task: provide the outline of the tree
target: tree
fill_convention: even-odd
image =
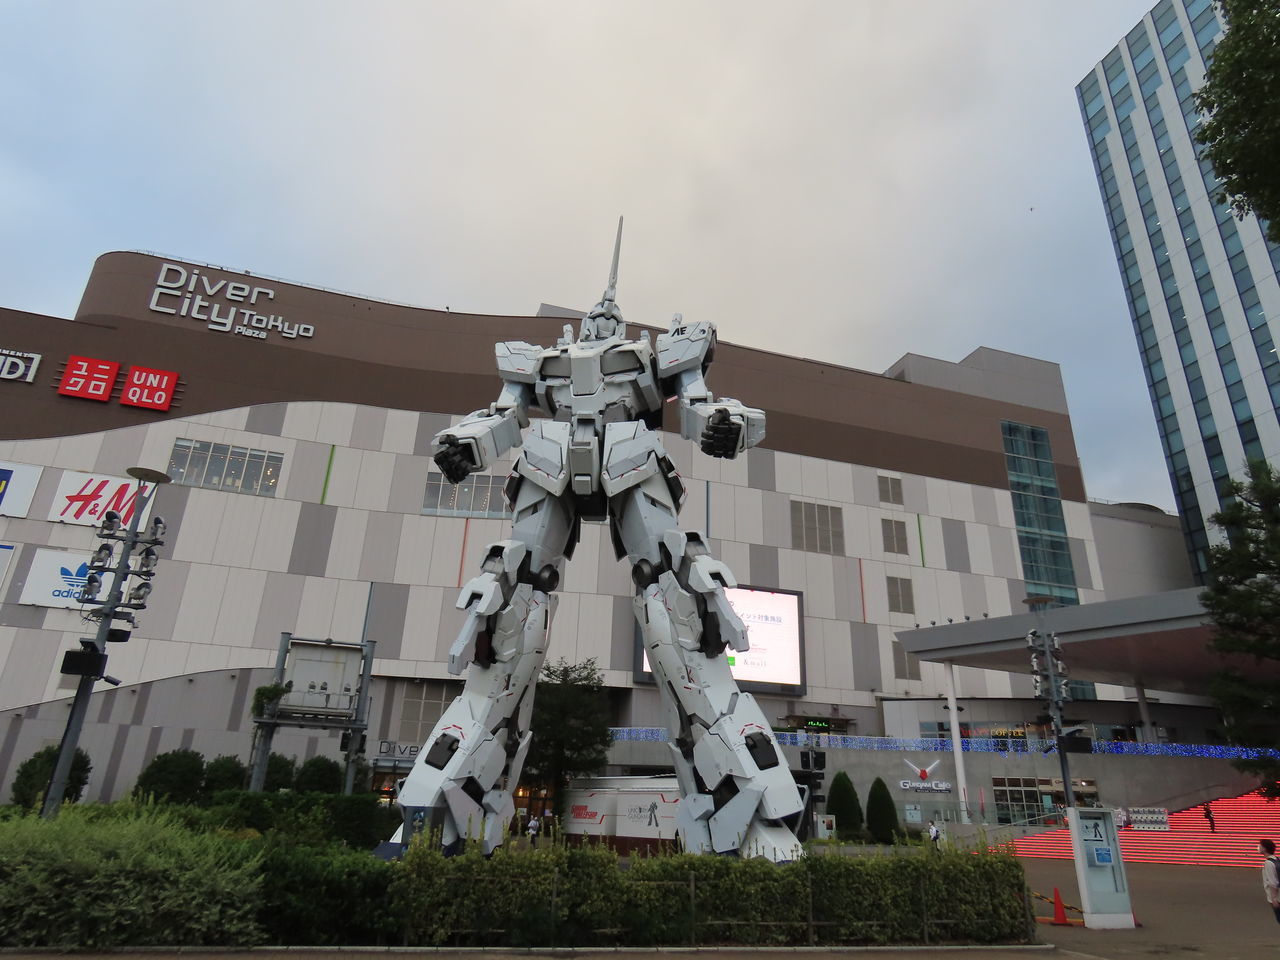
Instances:
[[[1219,0],[1226,30],[1213,49],[1204,84],[1196,94],[1196,107],[1207,115],[1196,135],[1221,182],[1217,200],[1230,204],[1239,218],[1251,213],[1270,223],[1267,229],[1270,241],[1280,244],[1280,114],[1275,107],[1280,101],[1280,5],[1273,0]]]
[[[50,782],[59,750],[58,745],[50,745],[36,752],[18,767],[12,787],[11,803],[26,808],[34,808],[42,803]],[[92,766],[89,756],[84,750],[77,748],[73,758],[63,802],[75,802],[79,800],[88,781]]]
[[[877,777],[871,787],[868,795],[866,825],[873,841],[884,844],[892,843],[902,832],[898,821],[896,807],[888,788],[883,779]]]
[[[270,753],[263,788],[264,792],[276,792],[280,790],[293,788],[296,774],[296,760],[276,753]]]
[[[862,833],[864,822],[863,810],[855,787],[846,771],[839,771],[834,776],[828,789],[826,807],[826,812],[836,817],[836,828],[839,839],[849,841],[858,839]]]
[[[1231,742],[1240,746],[1274,748],[1280,740],[1280,473],[1263,460],[1249,463],[1247,481],[1231,481],[1223,509],[1209,518],[1227,537],[1209,548],[1209,586],[1199,595],[1213,626],[1212,649],[1221,654],[1253,658],[1244,669],[1236,665],[1227,666],[1212,682],[1211,692],[1221,712],[1225,736]],[[1263,793],[1280,798],[1280,761],[1264,758],[1233,761],[1237,768],[1263,777]]]
[[[608,749],[612,742],[609,704],[603,676],[594,657],[576,665],[563,658],[545,665],[538,685],[532,713],[533,738],[524,768],[525,779],[554,791],[554,809],[558,817],[564,811],[565,787],[570,779],[594,774],[606,764]]]
[[[203,793],[208,798],[221,791],[243,789],[247,783],[248,771],[246,766],[237,756],[223,755],[209,761],[204,772]]]
[[[137,797],[152,797],[159,801],[182,804],[192,804],[200,801],[204,776],[204,759],[202,754],[193,750],[175,750],[157,755],[143,770],[139,776],[133,792]]]
[[[341,764],[330,758],[322,756],[314,756],[303,763],[297,773],[294,783],[294,789],[300,792],[307,792],[337,794],[343,792],[344,770]]]

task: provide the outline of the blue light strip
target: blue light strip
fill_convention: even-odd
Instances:
[[[897,738],[824,734],[797,732],[779,732],[774,735],[782,746],[805,747],[839,750],[879,751],[951,752],[950,740],[934,738]],[[1094,754],[1212,758],[1217,759],[1237,759],[1280,758],[1280,750],[1203,744],[1151,743],[1094,740],[1091,747]],[[1056,743],[1053,739],[1023,738],[970,738],[961,739],[962,751],[974,753],[1023,754],[1048,754],[1056,751]],[[616,727],[611,729],[614,742],[667,742],[671,739],[666,728]]]

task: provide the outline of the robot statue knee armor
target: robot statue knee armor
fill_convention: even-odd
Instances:
[[[801,854],[790,826],[802,811],[800,796],[768,723],[753,696],[737,689],[724,652],[748,650],[748,633],[724,592],[737,584],[728,566],[711,556],[701,534],[677,529],[685,489],[652,424],[658,423],[667,400],[679,401],[680,433],[710,456],[731,458],[764,439],[764,412],[712,394],[702,377],[715,352],[715,329],[710,323],[686,323],[678,313],[654,345],[647,332],[631,341],[615,299],[621,220],[608,285],[600,301],[584,318],[576,339],[570,326],[552,348],[517,342],[499,343],[494,350],[503,384],[498,400],[437,434],[433,444],[435,460],[451,483],[490,466],[510,449],[522,447],[505,490],[512,513],[512,537],[489,546],[478,575],[462,587],[457,604],[466,619],[449,652],[449,672],[467,675],[463,692],[446,710],[398,791],[405,818],[399,840],[432,825],[448,850],[473,837],[489,852],[500,843],[514,812],[513,796],[530,742],[529,721],[561,567],[573,550],[581,521],[608,521],[617,556],[630,560],[636,593],[633,606],[672,733],[671,757],[682,795],[676,827],[686,850],[788,860]],[[529,412],[536,407],[550,419],[529,422]]]

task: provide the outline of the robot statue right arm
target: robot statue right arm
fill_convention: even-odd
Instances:
[[[439,432],[432,441],[433,458],[447,479],[455,485],[472,473],[487,468],[511,448],[522,445],[521,431],[529,424],[528,410],[534,400],[533,387],[537,377],[541,348],[521,341],[495,344],[498,369],[503,379],[503,388],[497,400],[487,408],[473,412],[457,424]]]
[[[657,337],[657,359],[658,375],[670,394],[680,398],[681,435],[699,443],[703,452],[713,457],[732,458],[763,440],[765,433],[765,416],[762,410],[745,406],[735,399],[714,397],[704,380],[704,373],[713,356],[716,340],[714,325],[709,323],[684,324],[681,314],[675,314],[668,332]]]

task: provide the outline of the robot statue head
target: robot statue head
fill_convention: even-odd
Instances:
[[[600,300],[582,320],[578,341],[592,341],[625,336],[625,324],[620,310],[615,301],[617,276],[623,220],[620,216],[608,285]]]

